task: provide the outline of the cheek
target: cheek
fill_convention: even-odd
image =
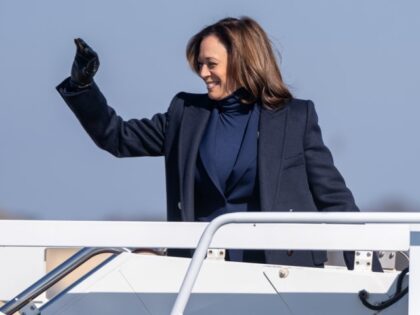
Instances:
[[[226,87],[228,84],[228,78],[226,73],[223,73],[222,77],[221,75],[221,81],[224,87]]]
[[[219,82],[220,80],[220,85],[223,87],[225,87],[227,83],[227,81],[226,76],[220,75],[218,77]]]
[[[214,77],[216,78],[223,83],[225,83],[226,82],[227,74],[223,69],[217,69],[217,70],[213,72]]]

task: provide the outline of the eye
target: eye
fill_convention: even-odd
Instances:
[[[197,62],[197,65],[199,69],[201,69],[203,65],[203,63],[201,62]]]
[[[216,67],[218,65],[216,63],[210,62],[208,64],[209,69],[212,69]]]

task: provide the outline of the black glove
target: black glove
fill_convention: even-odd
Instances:
[[[79,38],[74,40],[77,48],[75,58],[72,66],[71,73],[71,83],[78,87],[82,87],[89,86],[93,82],[93,78],[97,71],[99,66],[99,59],[97,53],[81,39]]]

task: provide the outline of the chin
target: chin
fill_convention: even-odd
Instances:
[[[215,100],[216,101],[220,100],[226,97],[228,95],[225,93],[220,93],[212,92],[208,92],[208,96],[211,100]]]
[[[216,101],[221,99],[220,95],[219,95],[212,93],[209,92],[208,95],[209,99],[214,100]]]

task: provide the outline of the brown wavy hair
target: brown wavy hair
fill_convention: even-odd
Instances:
[[[286,102],[292,98],[292,95],[283,81],[270,41],[267,35],[260,25],[254,20],[248,17],[243,17],[239,19],[229,17],[221,20],[211,25],[206,27],[192,37],[187,44],[186,55],[188,61],[192,69],[198,74],[199,70],[198,58],[200,50],[200,45],[203,39],[210,35],[216,36],[225,47],[228,53],[228,79],[232,85],[244,88],[246,92],[242,102],[249,103],[260,102],[267,107],[274,109],[281,107]]]

